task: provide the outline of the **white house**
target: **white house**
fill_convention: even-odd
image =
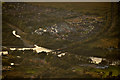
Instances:
[[[7,55],[8,53],[8,51],[0,51],[0,57],[3,53],[3,55]]]

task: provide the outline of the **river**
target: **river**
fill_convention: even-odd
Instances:
[[[42,47],[37,46],[39,45],[34,44],[34,47],[32,48],[27,47],[29,48],[10,48],[10,50],[34,50],[38,53],[41,52],[52,52],[53,50]],[[20,35],[16,34],[16,31],[14,29],[12,32],[14,36],[17,36],[15,37],[19,38],[23,40],[25,39],[22,39],[22,37]]]
[[[33,50],[37,52],[37,53],[44,52],[48,52],[46,53],[51,52],[53,53],[53,54],[58,52],[54,52],[54,50],[48,49],[43,47],[37,46],[39,45],[34,44],[34,47],[30,48],[31,47],[19,48],[10,48],[10,50],[23,50],[21,51],[28,50]],[[92,57],[88,57],[91,59],[91,63],[95,64],[99,64],[103,61],[109,61],[107,59],[103,58],[96,57],[90,56]],[[20,40],[25,40],[23,39],[22,38],[20,35],[16,34],[16,31],[14,30],[13,29],[12,34],[16,37],[22,39]],[[94,67],[99,68],[103,69],[109,67],[106,65],[102,66],[98,65],[100,66],[96,66]],[[66,53],[63,53],[61,52],[56,55],[59,57],[61,57],[66,55]],[[83,64],[79,66],[87,66],[85,65],[90,66],[93,64]],[[6,55],[7,54],[9,53],[5,51],[1,52],[0,53],[1,55],[2,53]],[[108,65],[116,65],[116,62],[114,61],[110,64]]]

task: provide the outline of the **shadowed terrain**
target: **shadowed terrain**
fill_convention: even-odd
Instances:
[[[9,51],[9,55],[3,57],[3,77],[7,78],[11,77],[36,78],[88,78],[110,78],[119,76],[120,71],[119,67],[120,61],[119,62],[120,50],[120,38],[119,33],[120,35],[119,26],[120,26],[119,22],[120,18],[119,11],[119,3],[23,3],[13,2],[15,3],[9,2],[11,3],[3,3],[2,6],[3,13],[2,16],[3,24],[2,31],[2,37],[3,50]],[[20,50],[12,51],[8,48],[13,47],[34,47],[35,44],[39,46],[47,48],[55,51],[47,53],[45,52],[37,53],[31,50],[29,51],[18,51]],[[95,64],[91,63],[92,59],[88,58],[92,56],[95,57],[99,57],[103,60],[100,64]],[[17,33],[21,38],[16,37],[11,33],[14,29]],[[12,63],[16,64],[13,66],[8,66]],[[62,58],[60,54],[62,54]],[[113,67],[113,63],[115,64]]]

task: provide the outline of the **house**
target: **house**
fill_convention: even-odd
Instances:
[[[3,55],[7,55],[8,53],[8,51],[0,51],[0,56]]]

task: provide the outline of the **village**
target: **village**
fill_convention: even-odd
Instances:
[[[80,37],[84,35],[88,34],[94,30],[94,28],[95,30],[97,26],[101,26],[103,22],[103,18],[101,17],[93,16],[89,16],[85,15],[80,17],[70,19],[66,19],[65,22],[52,25],[53,26],[48,26],[40,27],[33,32],[31,33],[33,34],[35,33],[39,35],[43,35],[44,33],[48,33],[52,35],[53,36],[55,36],[57,40],[60,39],[64,40],[67,39],[69,39],[67,38],[72,36],[70,35],[71,33],[75,34],[79,34],[77,33],[81,34],[78,36]]]
[[[46,33],[52,37],[56,38],[56,40],[73,40],[69,37],[73,37],[75,40],[79,40],[83,39],[89,35],[95,32],[94,30],[98,31],[97,30],[103,25],[105,19],[104,18],[104,17],[97,15],[87,15],[80,13],[78,13],[74,11],[69,10],[67,11],[63,9],[61,10],[56,9],[58,8],[45,8],[45,9],[42,7],[34,7],[34,5],[32,5],[24,3],[22,5],[19,3],[11,3],[19,6],[12,5],[14,6],[10,6],[8,7],[13,8],[16,10],[12,10],[8,12],[14,11],[14,14],[8,14],[13,16],[12,18],[8,17],[12,20],[17,19],[19,19],[19,23],[13,23],[16,25],[22,25],[24,26],[20,26],[24,28],[23,30],[25,31],[30,30],[30,31],[33,35],[35,33],[39,35],[43,35],[45,33],[46,35]],[[29,7],[33,11],[28,14],[30,15],[24,15],[29,13],[26,12],[29,11]],[[6,16],[8,11],[9,10],[5,10]],[[75,37],[75,36],[79,34],[79,37]],[[34,13],[37,15],[32,15]],[[24,27],[27,26],[28,28]],[[25,13],[22,13],[23,11]],[[22,12],[20,12],[21,10]],[[4,10],[4,7],[3,8]],[[59,15],[61,16],[58,16]]]
[[[119,25],[116,19],[120,19],[116,15],[118,11],[112,10],[116,7],[111,8],[112,3],[37,3],[21,2],[23,3],[15,2],[5,2],[2,6],[2,22],[3,20],[2,27],[2,51],[0,51],[0,57],[2,57],[2,73],[3,71],[2,77],[5,78],[13,77],[14,78],[18,77],[27,78],[103,78],[119,76],[120,71],[119,66],[120,65],[119,54],[120,50],[113,47],[118,45],[118,38],[115,37],[119,35],[117,30]]]

